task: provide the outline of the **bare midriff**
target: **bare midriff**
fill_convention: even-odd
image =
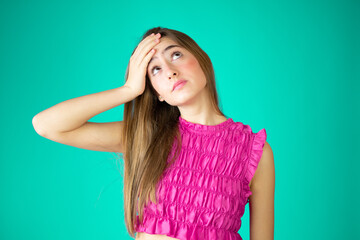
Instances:
[[[178,240],[180,239],[170,237],[165,235],[151,234],[150,234],[143,232],[137,232],[136,235],[137,233],[135,240]]]

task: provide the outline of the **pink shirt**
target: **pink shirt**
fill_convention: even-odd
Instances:
[[[252,194],[248,185],[254,174],[262,154],[267,134],[264,128],[257,133],[253,133],[249,125],[245,125],[240,122],[235,122],[230,118],[224,122],[217,125],[204,125],[188,122],[179,116],[179,127],[182,139],[182,148],[179,157],[172,166],[165,170],[156,188],[158,204],[151,202],[144,209],[144,215],[143,224],[140,225],[138,215],[137,220],[136,231],[152,234],[160,234],[183,240],[208,240],[242,240],[238,232],[241,226],[241,218],[244,213],[248,198]],[[175,152],[173,147],[170,157]]]

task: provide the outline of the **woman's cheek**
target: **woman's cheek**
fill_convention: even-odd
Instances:
[[[151,79],[150,82],[153,88],[158,92],[158,85],[156,81],[157,80]]]
[[[157,92],[161,95],[164,91],[164,87],[163,85],[165,84],[160,84],[160,82],[155,80],[153,83],[153,86]]]
[[[183,63],[182,68],[186,69],[187,70],[191,70],[197,67],[197,63],[198,64],[196,59],[189,59],[189,60]]]

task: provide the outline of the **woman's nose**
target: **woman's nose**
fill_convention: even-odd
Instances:
[[[169,80],[175,77],[175,76],[177,77],[179,73],[178,72],[174,67],[168,65],[167,67],[166,65],[166,73],[167,77]]]
[[[173,71],[173,73],[169,72],[168,75],[168,79],[170,79],[175,76],[177,76],[177,73]]]

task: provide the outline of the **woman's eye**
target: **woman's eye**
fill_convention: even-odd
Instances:
[[[178,52],[175,52],[171,55],[179,54],[177,55],[181,56],[181,53],[177,51]]]
[[[175,51],[177,52],[172,53],[172,56],[178,55],[179,57],[182,56],[181,52]],[[158,66],[154,66],[151,71],[153,75],[157,74],[153,71],[156,69],[160,69],[159,68]]]
[[[160,67],[155,67],[157,66],[153,67],[151,71],[153,75],[155,75],[154,70],[159,68]]]

